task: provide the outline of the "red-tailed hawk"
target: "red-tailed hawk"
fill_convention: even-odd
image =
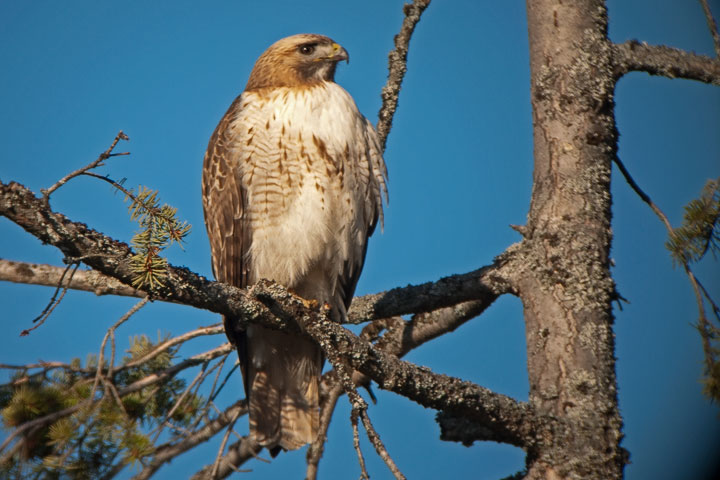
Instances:
[[[347,51],[328,37],[303,33],[277,41],[258,58],[244,91],[232,104],[211,137],[204,160],[202,190],[206,225],[211,245],[213,269],[217,280],[242,288],[264,278],[277,281],[304,298],[330,304],[332,317],[339,320],[346,316],[364,261],[368,239],[382,215],[382,194],[386,192],[386,171],[376,132],[368,120],[360,114],[351,96],[333,81],[337,62],[348,59]],[[231,318],[224,318],[226,332],[238,351],[249,407],[250,430],[257,442],[276,454],[281,449],[295,449],[315,439],[319,425],[318,393],[323,353],[313,341],[252,325],[240,332]]]

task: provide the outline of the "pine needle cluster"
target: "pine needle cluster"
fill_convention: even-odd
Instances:
[[[126,200],[130,200],[129,208],[131,219],[137,221],[142,229],[132,237],[131,244],[136,253],[131,257],[131,268],[135,276],[133,280],[133,286],[137,287],[146,286],[153,288],[164,285],[163,281],[167,276],[168,262],[160,253],[175,242],[181,247],[186,236],[190,233],[191,227],[187,222],[178,220],[176,216],[178,210],[164,203],[161,207],[158,197],[158,192],[140,186],[136,195],[132,191],[126,192]]]
[[[681,265],[697,262],[709,251],[715,256],[720,252],[720,178],[707,181],[699,197],[689,202],[686,206],[682,226],[674,228],[665,246],[670,252],[675,263]]]
[[[79,359],[74,360],[70,368],[30,375],[26,372],[18,372],[10,383],[0,386],[0,405],[4,428],[11,430],[29,422],[74,406],[81,405],[74,413],[27,431],[17,443],[18,447],[10,459],[0,466],[0,478],[67,478],[90,479],[103,478],[118,460],[123,464],[133,464],[152,455],[155,448],[152,430],[169,421],[174,427],[186,427],[197,417],[204,402],[201,397],[191,392],[186,392],[184,398],[179,402],[186,388],[185,380],[173,378],[156,383],[120,397],[108,391],[121,392],[135,381],[163,371],[172,366],[177,354],[177,347],[168,349],[142,364],[128,368],[116,367],[117,373],[96,384],[97,358],[93,355],[89,356],[84,367]],[[131,338],[131,345],[123,361],[123,366],[145,357],[162,339],[155,344],[145,336]],[[108,366],[104,365],[101,371],[106,375]]]

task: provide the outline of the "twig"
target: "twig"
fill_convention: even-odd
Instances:
[[[374,428],[367,413],[366,409],[360,411],[359,414],[364,426],[369,439],[374,446],[377,453],[384,461],[397,480],[405,480],[406,477],[404,476],[388,453],[377,432]]]
[[[124,187],[124,186],[105,175],[101,175],[91,172],[82,172],[82,175],[88,176],[99,179],[106,182],[110,184],[115,188],[123,193],[132,200],[135,201],[137,198],[132,192]]]
[[[699,316],[698,321],[698,327],[701,331],[701,339],[708,371],[710,371],[711,367],[714,363],[714,357],[710,341],[711,336],[710,327],[710,323],[707,318],[705,311],[702,292],[698,282],[687,263],[684,266],[687,275],[693,288],[697,303]]]
[[[353,432],[353,444],[356,451],[358,457],[358,461],[361,469],[361,478],[367,480],[371,479],[370,478],[366,469],[364,458],[360,446],[358,426],[358,411],[353,409],[351,412],[351,421]]]
[[[225,434],[223,438],[220,446],[211,472],[208,478],[211,480],[215,479],[217,474],[219,465],[221,460],[231,432],[239,416],[239,410],[233,418],[228,426]]]
[[[43,325],[55,309],[61,302],[68,290],[68,287],[63,285],[64,278],[67,272],[74,264],[69,264],[64,270],[55,291],[48,304],[41,313],[41,314],[32,321],[36,325],[28,329],[23,330],[20,334],[20,336],[27,336],[33,330]],[[71,282],[73,277],[79,266],[80,265],[76,263],[70,277],[69,283]],[[62,287],[62,292],[59,298],[56,296]]]
[[[95,391],[99,382],[103,377],[104,352],[108,339],[111,338],[111,351],[110,362],[106,376],[111,379],[113,374],[112,372],[115,355],[114,333],[117,328],[128,320],[139,310],[149,302],[148,297],[138,302],[115,323],[107,331],[103,339],[98,356],[98,363],[95,380],[93,384],[89,398],[94,398]]]
[[[709,6],[707,0],[700,0],[707,22],[708,26],[713,39],[715,51],[718,58],[720,58],[720,35],[718,31],[717,25],[715,21]]]
[[[382,151],[385,150],[388,135],[391,129],[393,117],[397,108],[400,89],[405,74],[407,70],[407,58],[410,40],[414,30],[423,12],[429,4],[431,0],[413,0],[412,4],[405,4],[403,9],[405,16],[400,31],[395,37],[395,48],[388,54],[388,66],[389,70],[387,83],[381,90],[382,105],[378,115],[377,131]]]
[[[648,205],[664,224],[669,233],[671,233],[673,229],[666,215],[662,211],[639,186],[635,181],[623,163],[618,156],[614,156],[614,162],[617,166],[625,179],[629,185],[644,202]]]
[[[7,364],[0,364],[0,369],[5,369],[26,370],[38,368],[42,368],[46,370],[61,368],[75,372],[90,373],[91,371],[86,369],[76,368],[71,364],[68,364],[60,362],[42,362],[32,364],[19,365]]]
[[[200,372],[195,377],[191,383],[187,386],[171,408],[165,416],[161,423],[160,421],[153,439],[153,444],[157,441],[164,429],[165,425],[169,423],[172,416],[192,390],[194,386],[202,384],[205,378],[214,370],[222,366],[227,356],[226,355],[209,370],[207,368],[209,362],[205,362]]]
[[[138,473],[132,480],[147,480],[163,465],[185,452],[206,441],[227,426],[234,417],[247,413],[247,404],[245,400],[239,400],[222,412],[214,419],[207,422],[202,427],[183,437],[181,441],[176,443],[169,442],[157,447],[153,455],[152,461],[147,464],[140,473]]]
[[[221,324],[215,324],[207,327],[201,327],[169,339],[159,344],[145,355],[139,359],[129,362],[120,368],[123,369],[131,368],[145,363],[173,346],[186,342],[186,341],[199,336],[221,334],[225,331]]]
[[[239,471],[236,467],[253,458],[266,461],[256,455],[262,448],[256,443],[252,437],[247,436],[229,446],[227,454],[222,457],[218,470],[216,473],[216,478],[225,478],[234,471]],[[207,465],[191,477],[191,480],[207,480],[209,471],[211,470],[212,465]]]
[[[215,389],[218,378],[217,376],[214,382],[209,394],[209,400],[213,402],[219,393],[220,393],[231,377],[233,373],[239,366],[239,362],[236,361],[232,368],[226,375],[222,382],[216,391]],[[218,377],[221,372],[221,370],[218,371]]]
[[[107,150],[100,154],[96,160],[85,166],[65,176],[49,188],[41,190],[45,203],[48,204],[50,195],[56,190],[65,184],[71,179],[104,164],[102,162],[113,156],[129,155],[129,152],[117,153],[112,153],[120,139],[129,141],[129,137],[121,130],[117,135]]]
[[[720,322],[720,308],[715,302],[712,298],[709,293],[705,288],[703,284],[696,278],[696,281],[706,299],[710,304],[712,308],[714,314]]]
[[[308,449],[306,457],[307,466],[306,473],[306,480],[316,480],[318,472],[319,461],[322,457],[329,427],[337,402],[343,391],[342,385],[337,382],[335,382],[332,388],[328,393],[321,407],[320,426],[318,436]],[[334,378],[336,373],[333,373]]]
[[[100,378],[103,383],[105,391],[104,399],[108,397],[107,391],[110,391],[112,397],[115,401],[120,410],[125,418],[126,419],[130,418],[126,409],[114,384],[106,378]]]
[[[308,449],[306,457],[307,466],[306,473],[306,480],[317,480],[319,462],[322,457],[330,423],[339,398],[344,390],[338,378],[336,371],[332,370],[323,376],[321,383],[321,405],[320,426],[318,434],[315,440]],[[377,320],[365,326],[359,337],[371,342],[376,341],[382,331],[387,328],[387,323],[399,322],[405,323],[399,316],[389,319]],[[355,385],[361,385],[365,386],[369,384],[369,378],[355,371],[352,378]],[[371,397],[373,392],[367,387]]]

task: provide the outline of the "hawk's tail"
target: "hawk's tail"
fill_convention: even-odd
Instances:
[[[281,449],[292,450],[314,441],[319,429],[319,381],[322,365],[321,352],[318,346],[309,340],[251,325],[248,330],[248,347],[247,384],[248,388],[250,433],[260,445],[267,447],[274,457]]]

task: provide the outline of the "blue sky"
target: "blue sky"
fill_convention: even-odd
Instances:
[[[402,19],[402,1],[333,2],[269,2],[0,2],[0,180],[16,180],[38,192],[73,170],[94,160],[121,128],[132,140],[119,146],[133,155],[114,159],[99,172],[156,189],[194,228],[185,250],[171,249],[169,261],[210,277],[209,249],[203,224],[199,182],[202,157],[210,135],[231,101],[242,89],[255,59],[271,42],[293,33],[312,32],[330,35],[350,52],[352,63],[339,66],[336,80],[353,95],[361,111],[375,123],[386,73],[387,56]],[[385,232],[373,236],[358,295],[477,269],[520,238],[508,225],[525,222],[531,190],[532,145],[525,2],[435,1],[421,20],[412,43],[408,71],[385,156],[389,171],[390,204],[386,211]],[[616,313],[619,396],[632,463],[626,469],[627,479],[701,478],[720,446],[720,410],[701,395],[702,354],[699,337],[692,326],[697,313],[690,286],[664,250],[665,229],[615,171],[613,179],[614,274],[620,293],[632,302]],[[616,94],[621,157],[639,183],[678,225],[684,204],[697,195],[706,179],[720,175],[720,88],[689,81],[654,78],[637,73],[620,80]],[[17,337],[49,300],[51,288],[0,283],[1,321],[0,362],[15,363],[66,359],[97,351],[105,330],[135,303],[130,299],[99,298],[87,293],[71,292],[45,325],[27,337]],[[433,413],[392,394],[378,391],[379,402],[369,412],[391,454],[408,478],[501,478],[523,468],[523,451],[489,442],[468,448],[439,441]],[[525,344],[521,304],[516,298],[503,297],[480,318],[408,355],[408,359],[526,401],[527,395]],[[712,44],[699,3],[673,0],[609,0],[611,39],[662,43],[710,55]],[[134,232],[121,197],[96,180],[80,177],[56,192],[52,207],[115,238],[128,241]],[[219,320],[212,314],[174,305],[152,304],[117,332],[122,341],[137,333],[180,332]],[[320,472],[321,478],[358,477],[346,402],[340,402]],[[0,257],[59,265],[62,257],[6,220],[0,219]],[[271,465],[250,461],[248,478],[297,478],[304,470],[304,452],[280,455]],[[181,457],[160,472],[156,478],[180,478],[214,458],[219,440]],[[696,269],[709,290],[720,296],[717,262],[708,261]],[[364,441],[369,470],[373,478],[390,478],[389,472]],[[224,341],[216,336],[180,352],[186,356]],[[243,394],[239,376],[224,402]],[[719,18],[720,1],[710,3]]]

